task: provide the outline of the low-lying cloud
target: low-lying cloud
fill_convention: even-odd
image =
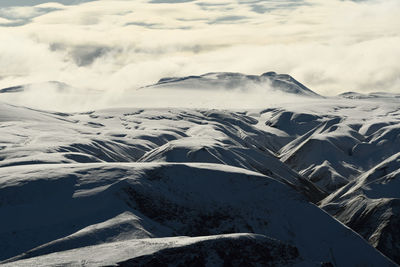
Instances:
[[[0,87],[54,80],[66,83],[78,88],[115,92],[134,88],[153,83],[164,76],[177,76],[196,75],[212,71],[228,71],[259,74],[270,70],[290,74],[316,92],[325,95],[333,95],[346,91],[358,91],[362,92],[381,91],[396,92],[400,91],[400,66],[397,61],[400,56],[400,19],[400,2],[396,0],[370,0],[357,2],[334,0],[274,1],[202,1],[122,1],[100,0],[71,5],[60,1],[36,5],[0,7]]]
[[[26,85],[21,87],[6,88],[4,93],[0,93],[0,100],[6,102],[37,109],[52,110],[64,112],[83,112],[96,109],[126,107],[147,108],[175,108],[240,109],[262,109],[269,106],[278,104],[291,103],[298,101],[316,101],[320,98],[312,98],[301,95],[289,94],[275,87],[270,83],[266,82],[259,84],[246,81],[239,86],[230,86],[229,83],[225,84],[197,84],[191,80],[191,87],[187,88],[183,86],[154,86],[122,90],[107,90],[101,91],[91,90],[87,88],[75,88],[63,83],[55,82],[49,82]]]

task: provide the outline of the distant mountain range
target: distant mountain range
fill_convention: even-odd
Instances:
[[[176,89],[199,90],[241,90],[245,91],[254,88],[262,88],[273,92],[286,93],[292,95],[311,97],[323,97],[308,88],[288,74],[278,74],[272,71],[257,75],[248,75],[240,73],[228,72],[213,72],[200,75],[194,75],[182,77],[168,77],[162,78],[156,83],[142,87],[142,89],[146,88],[153,89],[157,88],[162,89]],[[79,90],[79,89],[65,83],[56,81],[50,81],[46,82],[20,85],[0,89],[0,94],[5,93],[19,93],[31,88],[39,88],[42,86],[50,86],[58,92],[63,93]],[[400,98],[400,94],[381,92],[376,92],[365,94],[354,92],[347,92],[337,95],[341,98],[358,99],[387,98]],[[91,90],[91,93],[96,93],[96,90]]]
[[[247,75],[239,73],[221,72],[217,72],[215,73],[209,73],[198,76],[176,77],[162,78],[155,84],[146,86],[142,88],[167,88],[195,90],[233,90],[238,89],[247,90],[255,87],[273,91],[304,96],[320,97],[318,94],[309,89],[289,75],[285,74],[278,74],[274,72],[268,72],[259,76],[255,75]],[[51,86],[60,92],[66,92],[75,88],[63,82],[49,81],[49,82],[21,85],[0,89],[0,93],[15,93],[22,92],[33,87],[37,88],[41,86]]]
[[[36,86],[34,87],[46,86],[50,86],[53,88],[57,88],[55,89],[59,92],[65,92],[72,88],[71,86],[65,83],[56,81],[50,81],[46,82],[30,84],[20,85],[0,89],[0,93],[18,93],[23,92],[31,87]]]

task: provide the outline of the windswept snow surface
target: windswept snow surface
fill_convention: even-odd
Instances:
[[[154,85],[137,90],[169,90],[169,86],[186,94],[191,87],[213,93],[213,86],[244,90],[248,83],[264,83],[265,79],[275,88],[286,85],[283,95],[299,98],[297,102],[266,103],[264,107],[219,109],[176,107],[172,108],[142,107],[99,109],[87,112],[51,112],[0,102],[0,261],[7,266],[146,266],[150,265],[185,266],[267,266],[396,266],[400,261],[400,233],[398,229],[400,212],[400,99],[389,95],[370,98],[352,97],[322,98],[289,76],[270,72],[259,76],[228,73],[212,73],[182,78],[164,78]],[[21,88],[6,88],[0,95],[24,94]]]

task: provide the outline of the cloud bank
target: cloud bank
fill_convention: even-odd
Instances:
[[[54,80],[66,83],[78,88],[102,90],[113,94],[118,91],[130,89],[153,83],[165,76],[197,75],[212,71],[226,71],[259,74],[270,70],[290,74],[316,92],[325,95],[334,95],[347,91],[371,92],[376,91],[400,92],[400,31],[400,19],[400,2],[396,0],[341,1],[337,0],[278,0],[272,1],[252,0],[180,1],[138,0],[132,1],[100,0],[92,1],[65,2],[25,1],[25,5],[13,6],[6,0],[0,8],[0,87]],[[28,3],[41,3],[36,6]]]

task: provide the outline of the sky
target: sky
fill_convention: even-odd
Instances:
[[[371,92],[380,91],[400,93],[400,0],[373,0],[357,1],[335,0],[112,0],[83,1],[0,0],[0,88],[23,84],[56,81],[64,82],[78,88],[107,91],[124,90],[155,83],[162,77],[194,75],[217,71],[240,72],[248,74],[261,74],[268,71],[289,74],[316,92],[325,95],[335,95],[346,91]]]

